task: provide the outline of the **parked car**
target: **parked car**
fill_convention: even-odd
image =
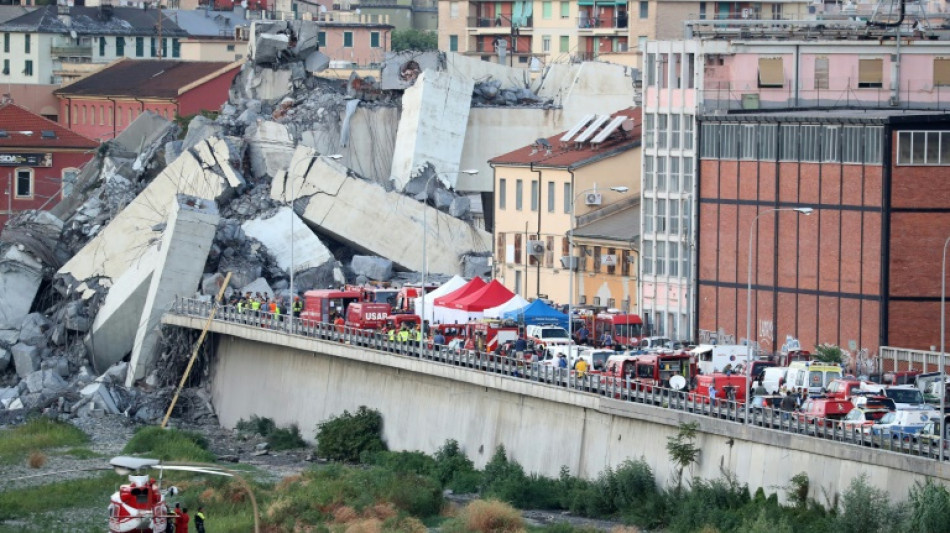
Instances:
[[[890,412],[887,408],[868,408],[854,407],[841,421],[841,425],[845,430],[849,430],[854,434],[869,434],[871,426],[881,420],[884,416]]]
[[[844,400],[850,400],[854,393],[859,390],[861,386],[861,382],[855,379],[842,378],[831,381],[825,389],[825,397],[834,398]]]
[[[836,421],[843,419],[855,406],[849,401],[829,398],[810,398],[803,403],[798,412],[797,416],[800,421],[810,424],[815,424],[819,426],[830,426]]]
[[[916,386],[912,385],[885,386],[864,382],[861,389],[867,393],[886,396],[894,401],[897,408],[907,407],[922,406],[925,404],[923,393]]]
[[[931,419],[939,419],[938,411],[930,407],[910,407],[908,408],[900,408],[885,415],[870,427],[871,434],[898,439],[912,436],[920,431]]]
[[[939,446],[940,423],[939,418],[927,422],[920,430],[917,434],[912,435],[912,439],[916,442],[928,443],[932,446]],[[945,419],[945,426],[948,434],[950,434],[950,415]],[[944,439],[943,444],[944,449],[950,448],[950,439]]]
[[[897,409],[895,402],[891,399],[885,396],[875,395],[855,395],[849,400],[853,403],[855,407],[865,409],[884,409],[889,411],[893,411]]]

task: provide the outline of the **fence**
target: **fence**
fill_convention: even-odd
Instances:
[[[554,386],[571,389],[583,394],[594,394],[623,401],[639,403],[742,423],[749,423],[768,429],[831,440],[850,445],[859,445],[938,459],[941,441],[937,438],[917,438],[911,435],[867,431],[859,427],[850,427],[838,420],[809,417],[804,414],[765,407],[751,406],[747,420],[744,403],[725,399],[714,400],[688,391],[670,389],[597,373],[583,373],[556,366],[556,359],[535,363],[498,354],[448,348],[444,346],[428,346],[424,343],[391,341],[381,333],[269,313],[250,311],[239,312],[235,306],[219,306],[214,320],[256,327],[284,331],[288,334],[367,348],[399,356],[416,357],[432,362],[498,374],[507,378],[532,381],[542,386]],[[205,318],[210,314],[213,303],[177,297],[169,312],[183,316]]]
[[[882,371],[914,370],[918,370],[922,372],[935,372],[940,371],[941,356],[940,352],[910,349],[886,346],[882,346],[879,350]]]

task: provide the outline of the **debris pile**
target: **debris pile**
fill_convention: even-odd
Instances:
[[[550,108],[554,101],[532,89],[528,79],[503,66],[437,53],[392,53],[377,77],[352,75],[347,80],[320,77],[329,60],[319,51],[316,23],[301,21],[260,21],[252,29],[249,60],[231,86],[229,100],[215,117],[195,116],[184,130],[160,116],[144,112],[115,139],[104,144],[74,180],[64,184],[64,199],[48,212],[19,213],[0,236],[0,384],[0,423],[29,409],[45,409],[63,416],[94,416],[101,412],[120,413],[151,423],[161,416],[191,350],[194,337],[164,333],[159,320],[175,296],[211,298],[221,289],[226,273],[232,273],[225,297],[256,291],[289,303],[291,271],[295,293],[349,283],[418,281],[425,256],[430,280],[454,274],[487,275],[492,244],[468,195],[456,192],[462,160],[470,150],[469,111],[487,105]],[[205,390],[194,388],[180,415],[204,420],[215,416]],[[192,384],[200,385],[207,372],[209,355],[203,355]],[[475,154],[482,163],[498,153]],[[548,129],[562,126],[541,118]],[[527,132],[533,139],[550,131]]]

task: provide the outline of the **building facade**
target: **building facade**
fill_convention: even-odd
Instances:
[[[77,134],[53,122],[14,104],[9,103],[0,106],[0,196],[0,230],[11,216],[24,210],[39,209],[49,209],[57,204],[62,195],[64,179],[77,175],[81,167],[92,158],[99,144],[95,141]]]
[[[150,111],[169,119],[193,115],[205,110],[216,111],[227,99],[231,83],[243,62],[221,63],[214,62],[150,61],[121,60],[98,72],[55,91],[60,103],[60,124],[87,137],[102,140],[112,139],[143,112]]]
[[[571,131],[562,133],[492,159],[495,184],[494,228],[496,278],[511,290],[527,298],[542,297],[563,305],[569,303],[572,283],[574,288],[574,302],[579,304],[582,295],[591,303],[602,283],[584,280],[585,273],[608,273],[626,278],[607,288],[618,307],[635,296],[635,278],[630,269],[631,254],[614,253],[619,257],[613,265],[605,265],[602,260],[609,247],[598,242],[597,234],[590,235],[590,247],[580,251],[579,241],[575,241],[575,259],[571,259],[569,232],[572,226],[572,206],[579,225],[615,212],[625,194],[612,191],[611,187],[627,187],[626,195],[635,197],[639,188],[639,174],[636,170],[640,143],[640,113],[638,109],[628,109],[600,119],[592,116]],[[601,139],[596,136],[612,124],[616,126]]]

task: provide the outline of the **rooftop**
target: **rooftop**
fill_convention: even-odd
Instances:
[[[47,5],[1,24],[0,31],[7,32],[24,32],[66,34],[74,32],[79,35],[157,35],[158,11],[154,9],[145,10],[140,8],[126,7],[112,7],[111,10],[94,7],[73,6],[69,8],[70,20],[68,24],[59,18],[56,5]],[[168,37],[185,37],[189,35],[163,13],[162,34]]]
[[[183,89],[197,82],[212,78],[216,75],[239,67],[242,62],[195,62],[172,60],[139,60],[125,59],[116,62],[99,71],[54,91],[56,96],[108,96],[129,97],[176,98]]]
[[[539,139],[533,143],[492,159],[490,163],[498,165],[527,166],[533,163],[536,167],[561,168],[575,168],[590,164],[607,157],[630,150],[640,145],[641,137],[641,108],[627,108],[606,116],[589,115],[579,124],[571,130],[559,133],[550,137]]]
[[[35,7],[31,7],[15,5],[0,5],[0,24],[1,24],[19,17],[31,12],[35,10]]]
[[[205,9],[191,10],[164,10],[164,13],[192,37],[234,37],[234,27],[250,26],[251,22],[244,15],[243,10],[233,11],[210,11]]]
[[[40,148],[44,149],[65,148],[93,149],[99,146],[98,142],[80,135],[56,123],[12,103],[0,105],[0,148]]]
[[[599,239],[616,241],[628,243],[633,243],[640,234],[640,205],[638,200],[632,203],[629,207],[612,212],[596,219],[589,223],[578,226],[573,233],[576,238]]]

